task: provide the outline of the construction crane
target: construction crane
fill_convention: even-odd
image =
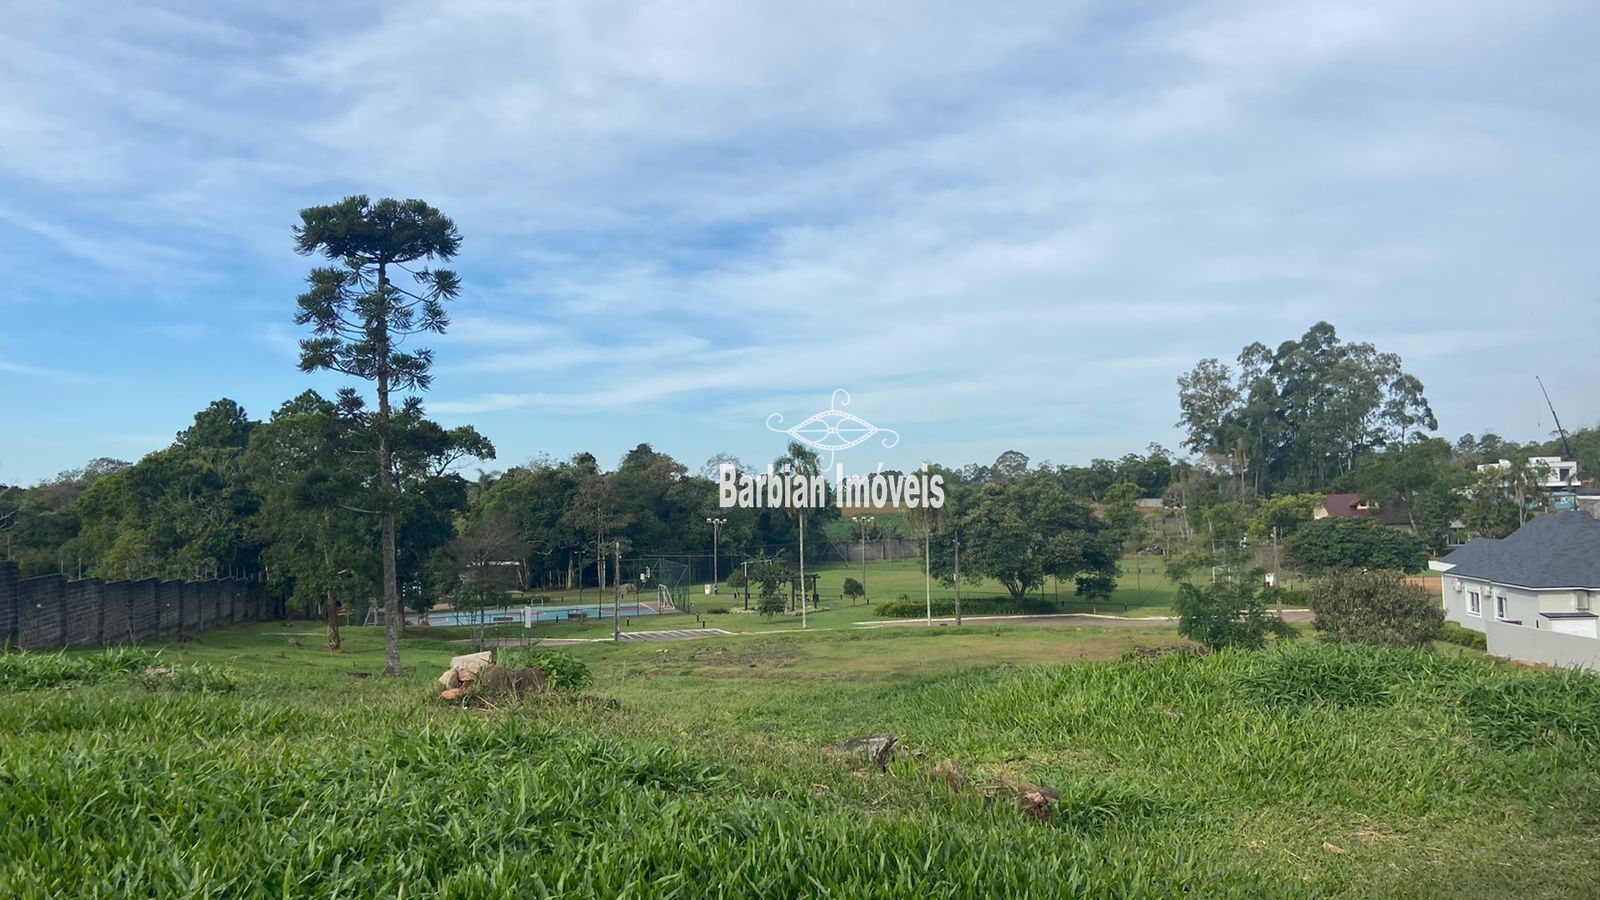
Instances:
[[[1564,454],[1566,459],[1575,459],[1566,433],[1560,422],[1540,376],[1536,375],[1536,381],[1539,385],[1542,393],[1552,414],[1552,418],[1563,443]],[[1567,481],[1569,487],[1571,482],[1570,474]]]

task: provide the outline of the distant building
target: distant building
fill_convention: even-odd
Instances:
[[[1541,473],[1537,484],[1548,490],[1568,489],[1578,484],[1578,462],[1570,460],[1564,460],[1557,456],[1529,457],[1528,465]],[[1502,459],[1494,463],[1481,464],[1476,468],[1481,473],[1487,473],[1496,470],[1508,470],[1513,466],[1510,460]]]
[[[1313,510],[1313,519],[1336,518],[1372,518],[1383,524],[1409,531],[1412,530],[1409,520],[1399,509],[1364,500],[1358,494],[1350,493],[1328,494],[1322,505]]]

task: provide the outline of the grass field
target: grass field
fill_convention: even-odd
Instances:
[[[1254,654],[1163,653],[1184,644],[1170,626],[1136,629],[991,627],[790,631],[672,644],[591,644],[571,648],[596,674],[587,694],[619,701],[620,709],[559,698],[481,711],[438,702],[432,678],[461,647],[443,630],[405,640],[406,678],[381,679],[381,638],[371,629],[347,629],[347,654],[319,650],[320,628],[300,622],[229,628],[162,652],[186,679],[140,679],[144,657],[5,658],[0,668],[0,896],[928,896],[1596,896],[1600,884],[1600,678],[1519,671],[1455,647],[1437,654],[1351,650],[1302,641]],[[883,774],[823,751],[825,744],[880,730],[898,732],[923,758],[904,757]],[[986,804],[978,786],[1006,776],[1059,788],[1062,799],[1053,822],[1036,823],[1008,801]],[[928,776],[934,763],[950,758],[975,786],[959,792]]]

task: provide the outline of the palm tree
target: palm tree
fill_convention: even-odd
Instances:
[[[775,469],[799,476],[814,477],[820,474],[820,459],[815,451],[798,441],[792,441],[788,444],[785,454],[773,462]],[[799,569],[802,621],[802,628],[807,627],[807,611],[808,589],[805,574],[805,536],[807,507],[803,505],[786,506],[788,514],[797,517],[799,526]]]

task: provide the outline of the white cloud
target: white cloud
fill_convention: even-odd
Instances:
[[[1583,231],[1600,193],[1589,164],[1600,70],[1589,51],[1600,22],[1585,5],[1440,2],[1210,3],[1142,10],[1111,3],[475,3],[404,2],[311,13],[177,4],[152,13],[109,5],[91,15],[32,8],[0,46],[0,89],[10,130],[0,141],[0,187],[11,188],[1,224],[104,274],[193,297],[264,280],[290,298],[307,263],[289,256],[287,230],[298,207],[357,191],[425,197],[453,215],[467,236],[459,266],[468,287],[440,353],[433,411],[518,428],[514,410],[562,410],[569,429],[609,429],[616,413],[679,407],[710,423],[846,384],[950,448],[990,442],[962,433],[964,422],[1050,444],[1029,453],[1058,459],[1118,452],[1171,436],[1174,377],[1196,359],[1295,336],[1318,318],[1403,353],[1434,392],[1445,426],[1524,415],[1515,394],[1458,389],[1478,378],[1482,345],[1580,377],[1586,357],[1512,317],[1536,308],[1574,333],[1600,325],[1588,296],[1597,274]],[[296,332],[274,323],[258,339],[293,358]],[[1600,417],[1591,391],[1574,400],[1578,420]]]

